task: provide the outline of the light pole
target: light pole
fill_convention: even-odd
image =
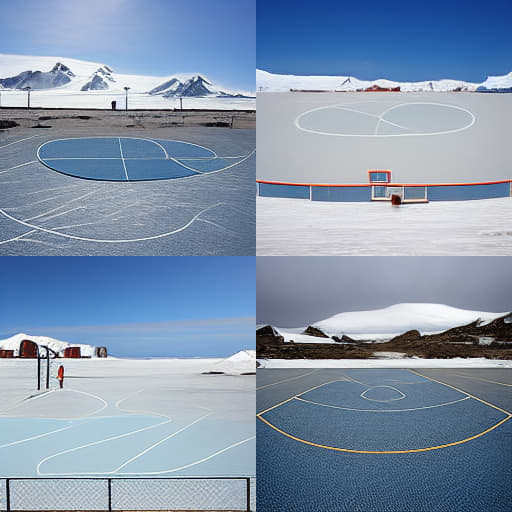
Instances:
[[[180,98],[180,111],[183,111],[183,106],[182,101],[183,99],[181,95]]]
[[[124,87],[125,93],[125,110],[128,110],[128,90],[131,88],[126,86]]]
[[[28,86],[23,89],[26,91],[27,91],[27,109],[30,109],[30,96],[31,88],[32,87]]]

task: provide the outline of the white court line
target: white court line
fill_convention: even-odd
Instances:
[[[378,385],[376,386],[371,386],[360,394],[360,397],[369,401],[372,401],[386,403],[399,400],[406,398],[407,395],[398,389],[392,386],[386,385]],[[394,398],[386,400],[382,400],[372,399],[365,396],[365,392],[366,393],[372,389],[376,389],[374,388],[390,388],[398,392],[401,396],[398,398]]]
[[[344,410],[362,412],[375,412],[379,413],[384,412],[396,412],[413,411],[440,407],[450,405],[466,400],[471,399],[470,395],[463,398],[453,401],[435,405],[429,406],[425,406],[416,408],[398,409],[387,409],[389,410],[381,409],[360,409],[329,405],[308,400],[299,397],[295,397],[295,399],[304,402],[324,407]]]
[[[96,239],[72,235],[41,227],[16,218],[7,213],[6,211],[0,208],[0,214],[11,220],[27,227],[51,234],[53,234],[65,238],[89,242],[104,243],[129,243],[153,240],[170,236],[185,230],[195,222],[203,213],[219,206],[226,206],[226,203],[220,202],[205,208],[191,218],[191,220],[179,228],[169,232],[151,236],[134,239],[124,239],[114,240]]]
[[[39,146],[36,153],[39,160],[45,160],[40,157],[40,151],[42,147],[53,142],[59,141],[72,140],[100,139],[114,139],[117,137],[107,136],[97,136],[95,137],[75,137],[54,139],[49,141],[47,141]],[[217,156],[216,152],[206,147],[202,146],[198,144],[185,141],[170,139],[169,140],[163,139],[157,139],[167,142],[175,142],[189,145],[198,147],[212,153],[213,156]],[[152,142],[160,147],[164,152],[167,159],[168,157],[167,152],[163,146],[154,140],[145,138],[135,137],[130,137],[124,136],[123,139],[142,140]]]
[[[164,442],[189,428],[195,424],[201,421],[207,417],[213,414],[213,412],[209,412],[173,433],[160,440],[144,450],[121,465],[119,467],[112,471],[112,473],[117,473],[121,469],[140,457],[144,455]]]
[[[182,163],[182,162],[175,158],[171,158],[169,159],[173,161],[189,170],[199,173],[203,175],[209,175],[217,173],[236,166],[240,164],[252,156],[256,151],[256,149],[255,149],[247,155],[241,160],[235,163],[220,169],[213,171],[201,171],[197,169],[188,166]]]
[[[34,233],[38,231],[34,229],[17,236],[10,239],[4,240],[0,240],[0,245],[11,242],[19,240],[26,236]]]
[[[41,434],[20,440],[2,445],[0,445],[0,449],[3,448],[7,447],[24,443],[33,440],[39,439],[71,428],[75,425],[68,425],[68,426],[58,429],[42,434]]]
[[[11,145],[16,144],[23,141],[31,139],[40,135],[35,135],[26,138],[15,141],[2,146],[0,146],[0,149],[4,148]]]
[[[410,128],[405,126],[400,125],[396,123],[383,119],[381,116],[374,114],[362,111],[356,109],[352,109],[340,106],[335,106],[334,108],[336,109],[349,111],[375,118],[379,119],[381,121],[386,123],[403,129],[410,130]]]
[[[468,114],[471,118],[470,123],[460,128],[435,132],[417,133],[385,134],[380,134],[376,133],[370,134],[366,134],[334,133],[306,128],[301,126],[300,121],[302,117],[316,111],[325,110],[342,107],[345,105],[357,104],[362,102],[355,102],[357,103],[336,104],[319,107],[311,109],[300,114],[295,119],[294,124],[296,128],[302,131],[315,134],[342,137],[368,137],[372,138],[381,137],[405,137],[432,136],[448,134],[460,132],[470,128],[476,121],[474,114],[466,109],[455,105],[431,102],[422,102],[400,103],[389,108],[380,114],[380,118],[390,111],[401,106],[414,105],[430,105],[446,107],[462,111]],[[376,131],[380,123],[377,122]]]
[[[129,181],[129,178],[127,172],[125,163],[122,149],[121,140],[122,139],[118,138],[120,151],[121,155],[122,162],[126,178],[127,181]]]
[[[1,174],[5,173],[11,170],[19,168],[33,163],[37,163],[37,161],[32,161],[17,165],[13,167],[0,171],[0,175]]]
[[[69,204],[89,196],[95,193],[98,190],[94,190],[89,192],[88,192],[76,198],[66,201],[59,206],[50,210],[32,217],[24,219],[22,220],[25,222],[34,220],[38,218],[43,217],[61,209],[67,204]]]
[[[114,436],[97,441],[89,443],[76,447],[59,452],[44,458],[40,461],[36,468],[37,474],[58,475],[65,475],[70,473],[44,473],[40,471],[40,466],[49,460],[68,453],[71,453],[90,446],[94,446],[108,442],[114,440],[119,439],[133,435],[137,433],[153,429],[159,426],[170,423],[173,419],[168,419],[168,420],[122,434]],[[121,419],[124,417],[120,416],[118,417]],[[103,474],[106,472],[98,473],[99,474]],[[84,473],[75,473],[78,474],[86,474]],[[86,473],[89,474],[95,474],[93,473]]]
[[[298,379],[312,374],[319,371],[319,369],[317,369],[305,374],[300,375],[295,377],[286,379],[272,383],[258,387],[256,387],[256,390],[259,390],[267,388],[276,385],[280,384],[280,383]]]
[[[231,449],[243,444],[256,438],[256,435],[231,445],[214,453],[211,455],[199,460],[189,464],[179,467],[171,469],[153,472],[123,473],[117,473],[120,475],[138,475],[142,474],[147,475],[153,475],[170,473],[182,470],[196,465],[204,462]]]

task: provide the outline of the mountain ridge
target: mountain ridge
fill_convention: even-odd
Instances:
[[[394,81],[382,78],[374,80],[362,80],[352,76],[310,75],[312,76],[274,74],[264,70],[256,69],[256,84],[258,92],[283,92],[293,90],[327,91],[336,92],[348,92],[363,91],[373,86],[385,88],[393,88],[400,87],[400,92],[455,92],[509,92],[512,88],[512,72],[506,75],[494,77],[490,76],[481,84],[459,80],[446,79],[409,82]]]

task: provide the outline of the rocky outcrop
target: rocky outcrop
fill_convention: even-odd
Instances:
[[[304,331],[304,335],[305,334],[316,337],[325,338],[330,338],[329,336],[324,333],[324,332],[317,328],[312,326],[308,326]]]
[[[406,356],[427,358],[482,357],[493,359],[512,359],[512,314],[508,314],[484,324],[477,320],[464,326],[456,327],[437,334],[423,335],[417,330],[410,330],[386,342],[373,343],[369,340],[355,340],[345,335],[340,338],[335,336],[331,338],[338,343],[285,343],[283,337],[272,333],[265,326],[263,331],[257,333],[257,354],[259,358],[306,359],[361,359],[377,357],[379,352],[400,352]],[[310,326],[303,333],[320,338],[330,338],[320,330]]]
[[[417,340],[421,338],[421,335],[419,331],[415,330],[410,330],[400,335],[395,337],[391,340],[390,339],[390,343],[401,343],[413,341]]]

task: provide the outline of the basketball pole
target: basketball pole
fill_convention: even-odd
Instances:
[[[39,391],[41,387],[41,366],[40,353],[39,344],[37,347],[37,390]]]
[[[127,112],[128,108],[128,90],[131,88],[126,86],[124,87],[125,93],[125,109]]]

